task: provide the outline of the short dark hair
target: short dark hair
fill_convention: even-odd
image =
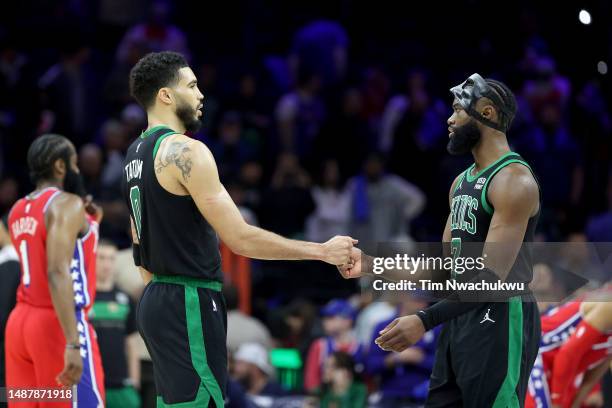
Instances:
[[[347,370],[350,373],[355,377],[357,374],[355,367],[355,362],[352,356],[346,352],[340,351],[336,351],[331,354],[335,361],[335,368]]]
[[[149,53],[137,62],[130,72],[130,93],[145,110],[149,108],[153,105],[157,93],[161,88],[175,84],[179,78],[178,70],[189,66],[186,60],[181,54],[175,52],[165,51],[156,53]]]
[[[53,164],[58,159],[63,159],[68,166],[69,164],[69,159],[73,149],[69,140],[64,136],[56,134],[45,134],[35,139],[29,148],[27,155],[27,161],[30,173],[31,181],[35,184],[41,181],[53,179]]]
[[[517,109],[517,104],[515,96],[508,86],[501,82],[493,79],[487,78],[485,81],[490,88],[499,96],[504,106],[500,107],[504,109],[507,113],[500,111],[499,113],[501,117],[500,120],[500,124],[505,124],[506,129],[509,129],[512,122],[515,116]]]

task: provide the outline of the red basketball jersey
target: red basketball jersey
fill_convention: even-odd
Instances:
[[[33,306],[52,308],[53,306],[48,285],[47,257],[46,253],[47,233],[45,222],[45,213],[53,199],[62,192],[52,186],[41,191],[18,200],[11,210],[9,217],[9,230],[12,242],[18,252],[21,266],[21,279],[17,295],[17,301],[29,304]],[[80,309],[87,309],[93,304],[96,284],[95,279],[96,251],[98,236],[98,224],[88,217],[89,230],[84,236],[77,239],[70,267],[75,299],[75,306]]]

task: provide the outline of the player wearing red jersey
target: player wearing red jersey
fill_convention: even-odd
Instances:
[[[65,407],[102,407],[104,403],[103,374],[95,335],[86,318],[88,308],[92,305],[95,292],[95,255],[101,211],[87,199],[85,203],[81,197],[84,191],[78,168],[75,148],[69,140],[60,135],[45,135],[35,139],[28,152],[28,164],[32,179],[36,186],[35,191],[18,201],[10,211],[9,226],[12,243],[18,251],[22,273],[17,295],[17,304],[9,318],[6,329],[6,387],[27,388],[52,388],[60,385],[74,387],[76,405],[64,403]],[[62,407],[56,402],[35,402],[19,403],[18,407]]]
[[[551,310],[542,317],[542,338],[538,357],[531,373],[526,401],[526,408],[537,407],[567,408],[579,407],[604,373],[609,363],[609,356],[612,351],[612,302],[593,302],[573,301]]]

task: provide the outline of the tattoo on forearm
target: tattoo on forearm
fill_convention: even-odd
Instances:
[[[163,156],[159,159],[155,165],[156,172],[159,173],[166,167],[171,164],[174,163],[181,172],[184,180],[187,181],[190,176],[191,169],[193,164],[190,155],[191,150],[187,145],[187,143],[181,142],[172,142]]]

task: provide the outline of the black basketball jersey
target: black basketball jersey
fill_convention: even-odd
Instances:
[[[487,197],[488,186],[495,175],[506,166],[512,163],[520,163],[531,170],[535,180],[535,175],[528,164],[517,153],[509,152],[476,174],[473,175],[474,163],[460,175],[452,196],[451,205],[451,249],[453,256],[474,257],[482,256],[482,252],[487,236],[494,209]],[[537,214],[530,218],[523,239],[523,245],[517,256],[516,260],[506,279],[507,282],[531,282],[533,274],[531,248],[524,243],[532,242],[540,212],[540,209]]]
[[[166,126],[157,126],[146,131],[129,146],[124,164],[123,193],[135,225],[140,244],[141,265],[154,274],[165,275],[177,275],[222,281],[221,261],[218,239],[216,233],[202,215],[190,195],[183,196],[170,193],[159,184],[154,170],[154,160],[163,139],[177,133]]]

